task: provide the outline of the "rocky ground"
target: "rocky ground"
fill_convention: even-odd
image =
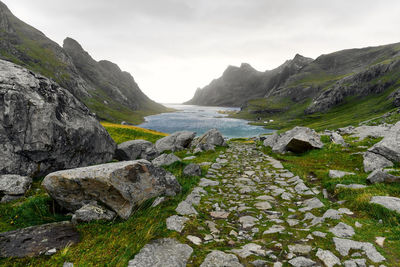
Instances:
[[[167,227],[179,233],[171,238],[157,240],[145,246],[130,262],[129,266],[273,266],[329,266],[342,265],[347,267],[368,266],[385,266],[385,258],[379,251],[378,245],[354,239],[355,233],[363,231],[363,225],[356,220],[353,225],[346,218],[355,216],[353,212],[343,206],[341,202],[332,202],[324,198],[320,187],[309,188],[302,179],[285,169],[280,162],[261,152],[255,144],[232,142],[226,153],[221,153],[216,163],[212,165],[206,176],[185,200],[179,204],[174,215],[167,219]]]

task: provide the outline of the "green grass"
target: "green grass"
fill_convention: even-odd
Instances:
[[[349,147],[344,147],[331,143],[327,137],[323,137],[324,147],[319,150],[314,150],[301,154],[288,153],[286,154],[277,154],[272,152],[270,148],[266,148],[259,144],[263,151],[281,161],[285,167],[296,175],[301,176],[307,183],[310,187],[319,186],[327,189],[334,203],[326,202],[327,207],[337,208],[335,202],[339,200],[346,200],[344,206],[355,212],[355,216],[345,217],[345,222],[349,222],[353,226],[356,220],[364,225],[364,226],[353,239],[357,240],[361,240],[375,243],[375,236],[381,236],[388,237],[384,247],[378,249],[384,253],[387,258],[386,266],[396,266],[400,258],[399,250],[400,252],[400,215],[381,206],[369,203],[370,197],[381,195],[386,196],[400,197],[400,184],[382,184],[368,185],[367,188],[358,190],[342,189],[336,189],[336,184],[367,184],[366,181],[368,174],[363,171],[362,155],[356,153],[367,151],[366,148],[359,148],[365,146],[369,147],[381,140],[381,138],[374,139],[369,137],[359,143],[354,138],[344,137],[349,144]],[[332,169],[353,172],[356,174],[337,179],[333,179],[328,176],[328,172]]]
[[[227,148],[217,147],[215,151],[210,151],[197,154],[193,161],[179,162],[165,168],[175,175],[183,190],[177,196],[169,198],[157,207],[150,207],[154,199],[146,201],[136,209],[128,220],[116,219],[111,222],[96,222],[80,224],[77,229],[81,237],[81,242],[72,246],[67,247],[51,257],[45,256],[17,259],[0,259],[0,266],[61,266],[66,261],[73,262],[75,266],[125,266],[143,246],[152,240],[163,237],[173,236],[174,232],[166,229],[166,218],[175,214],[175,209],[179,202],[184,199],[194,186],[198,184],[200,177],[187,177],[183,175],[183,168],[191,162],[215,162],[220,152]],[[71,219],[61,212],[40,185],[41,179],[35,181],[32,187],[27,193],[26,197],[8,204],[0,204],[0,228],[2,232],[45,223]],[[139,138],[154,141],[166,135],[165,134],[130,126],[116,125],[108,123],[103,123],[114,139],[118,142]],[[186,150],[175,153],[180,156],[186,155]],[[203,175],[207,168],[203,166]]]
[[[115,124],[106,122],[102,122],[102,124],[116,143],[119,144],[128,141],[137,139],[141,139],[149,141],[155,143],[159,139],[167,136],[167,134],[159,132],[138,127],[126,125]]]

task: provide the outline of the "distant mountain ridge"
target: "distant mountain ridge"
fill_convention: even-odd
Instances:
[[[139,123],[145,115],[165,112],[167,108],[149,99],[142,91],[129,73],[121,71],[117,65],[108,61],[101,61],[97,62],[83,49],[79,43],[70,38],[65,39],[63,47],[46,37],[43,33],[15,17],[4,3],[0,2],[0,58],[18,64],[52,79],[68,90],[87,105],[100,119],[115,122],[127,121],[133,123]]]
[[[234,106],[243,108],[244,112],[255,114],[260,118],[269,116],[278,113],[290,114],[289,119],[298,118],[303,115],[325,112],[353,100],[355,105],[368,97],[375,97],[380,110],[389,109],[399,105],[400,101],[400,43],[357,49],[348,49],[321,56],[314,60],[298,55],[277,68],[270,71],[260,72],[248,67],[228,67],[221,77],[213,81],[202,89],[198,89],[192,99],[185,103],[199,105]],[[232,69],[237,73],[232,77]]]

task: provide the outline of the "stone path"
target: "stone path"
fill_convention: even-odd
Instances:
[[[196,251],[201,251],[205,255],[200,266],[338,266],[354,267],[367,266],[383,266],[385,259],[377,250],[374,244],[352,240],[357,231],[362,231],[362,224],[349,225],[343,222],[344,217],[354,215],[349,209],[338,206],[334,209],[328,209],[329,201],[322,197],[321,189],[317,187],[308,187],[304,181],[283,168],[281,163],[259,151],[254,144],[232,143],[226,152],[221,154],[206,176],[192,192],[176,209],[177,214],[167,219],[167,228],[179,232],[185,237],[186,243]],[[194,261],[186,254],[186,261],[174,266],[185,266]],[[153,246],[155,255],[165,248]],[[174,258],[173,251],[179,256],[180,250],[169,250],[169,255]],[[153,262],[153,266],[170,266],[162,262],[158,265]]]

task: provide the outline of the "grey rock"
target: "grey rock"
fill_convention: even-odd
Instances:
[[[344,262],[344,267],[367,267],[366,262],[366,260],[364,259],[351,259],[353,260],[348,260]]]
[[[352,237],[355,233],[354,229],[350,226],[342,222],[340,222],[334,227],[329,230],[331,232],[336,236],[338,237],[345,238]]]
[[[176,212],[181,215],[194,215],[198,214],[194,207],[193,208],[192,204],[186,201],[183,201],[179,203],[176,209]]]
[[[202,178],[200,181],[199,186],[204,187],[211,186],[215,186],[219,185],[219,182],[218,181],[214,181],[206,178]]]
[[[43,255],[50,256],[54,255],[57,251],[57,249],[55,248],[53,248],[51,249],[44,253],[46,254]]]
[[[304,207],[300,209],[298,210],[302,212],[313,210],[311,209],[314,209],[324,207],[324,205],[318,198],[314,197],[315,198],[305,200],[303,204]]]
[[[157,197],[153,202],[151,206],[152,207],[156,207],[161,204],[161,203],[165,201],[165,197]]]
[[[380,142],[376,144],[367,151],[369,151],[382,156],[389,160],[393,162],[400,162],[400,122],[397,122],[394,126],[390,128],[389,133],[385,135],[385,137]]]
[[[330,134],[330,138],[333,143],[338,144],[342,146],[348,146],[348,145],[345,141],[341,135],[335,132],[333,132]]]
[[[144,140],[132,140],[120,144],[118,145],[115,156],[117,160],[123,161],[141,159],[152,160],[160,155],[159,154],[155,147],[151,142]]]
[[[288,245],[288,247],[289,251],[295,254],[306,255],[307,255],[311,252],[312,248],[310,245],[294,244],[296,245]]]
[[[342,216],[340,212],[336,210],[332,209],[328,209],[323,215],[323,219],[327,219],[338,220],[342,218]]]
[[[348,255],[351,249],[352,250],[363,250],[369,259],[374,262],[377,263],[384,261],[385,261],[385,259],[375,248],[371,243],[365,242],[360,242],[352,240],[339,238],[333,238],[333,241],[335,245],[336,249],[340,254],[343,257]]]
[[[254,243],[250,243],[245,245],[241,248],[239,249],[233,249],[232,252],[236,254],[240,257],[242,258],[246,258],[252,255],[263,256],[267,255],[266,254],[266,251],[262,249],[261,245],[259,245]]]
[[[71,222],[59,222],[57,223],[52,223],[20,229],[13,231],[0,233],[0,257],[31,257],[43,254],[52,249],[60,250],[69,245],[77,243],[80,241],[79,233],[75,229]]]
[[[376,126],[361,126],[354,129],[352,134],[351,137],[355,137],[359,138],[359,141],[361,141],[365,139],[367,137],[372,137],[374,138],[383,137],[387,135],[389,133],[390,127],[383,125],[380,125]]]
[[[134,259],[128,262],[128,267],[185,267],[193,251],[191,247],[185,244],[180,243],[174,239],[168,238],[160,239],[154,241],[144,246],[134,258]]]
[[[286,151],[292,151],[297,153],[301,153],[311,149],[319,149],[323,147],[323,143],[321,142],[320,137],[314,130],[304,127],[296,127],[291,130],[284,133],[280,137],[273,147],[272,150],[277,153],[282,153]]]
[[[31,178],[26,176],[14,175],[9,174],[7,175],[0,175],[0,194],[9,195],[22,195],[26,193],[26,192],[30,187],[32,183],[32,179]]]
[[[184,149],[189,147],[193,140],[196,134],[195,132],[183,131],[179,131],[181,132],[176,132],[170,135],[160,139],[156,141],[155,147],[160,152],[158,153],[162,153],[166,151],[176,151]]]
[[[359,189],[363,189],[367,187],[367,186],[359,184],[351,184],[347,185],[341,184],[337,184],[336,187],[337,188],[356,189],[354,190]]]
[[[116,145],[107,132],[90,112],[87,107],[83,104],[70,93],[51,80],[10,62],[0,60],[0,163],[0,174],[15,174],[33,177],[42,176],[57,170],[98,164],[111,161],[114,155]]]
[[[74,267],[74,264],[70,262],[64,262],[63,267]]]
[[[257,218],[250,216],[243,216],[239,218],[239,222],[242,226],[243,229],[248,229],[253,227],[259,220]]]
[[[46,176],[42,184],[51,197],[56,200],[59,205],[71,211],[77,210],[86,204],[96,201],[103,204],[117,213],[122,218],[127,219],[133,211],[134,207],[146,200],[161,195],[173,196],[180,191],[181,187],[174,176],[163,169],[155,167],[149,162],[145,160],[136,160],[105,164],[94,166],[55,172]]]
[[[332,178],[341,178],[345,176],[351,175],[355,175],[356,174],[352,172],[348,172],[337,170],[329,170],[329,177]]]
[[[306,258],[302,256],[298,257],[297,257],[290,260],[289,263],[290,264],[295,267],[311,267],[316,265],[316,262],[310,259]]]
[[[196,156],[188,156],[190,157],[186,157],[182,160],[192,160],[196,158]]]
[[[201,136],[193,141],[192,146],[193,147],[198,151],[203,151],[214,150],[215,146],[226,146],[226,143],[221,133],[216,129],[211,129],[205,133]]]
[[[333,267],[336,265],[341,265],[340,259],[330,251],[328,250],[323,250],[319,248],[316,254],[317,257],[323,262],[326,267]]]
[[[203,262],[200,266],[201,267],[227,267],[225,266],[234,267],[241,267],[243,266],[235,255],[222,252],[223,251],[214,250],[206,256],[205,260]]]
[[[265,140],[264,139],[263,145],[267,147],[271,147],[271,148],[275,145],[279,138],[279,136],[275,131],[272,135],[268,135]]]
[[[0,203],[6,203],[11,202],[13,201],[21,198],[25,196],[23,195],[4,195],[1,199]]]
[[[365,172],[369,172],[378,169],[380,169],[393,166],[393,163],[384,157],[380,155],[370,152],[369,153],[368,151],[363,154],[363,160],[364,170]]]
[[[76,211],[71,220],[73,223],[88,222],[100,220],[110,221],[111,220],[116,216],[115,212],[109,210],[96,204],[86,204]]]
[[[153,160],[152,163],[154,166],[159,167],[164,166],[168,166],[176,162],[180,162],[181,160],[181,159],[173,154],[163,154]]]
[[[189,219],[185,217],[181,216],[174,215],[167,218],[166,222],[167,226],[167,229],[176,231],[180,233],[184,228],[184,225]]]
[[[263,232],[264,236],[266,234],[270,234],[281,233],[286,230],[285,229],[283,226],[279,225],[274,225],[270,227],[270,228]]]
[[[255,267],[264,267],[268,266],[268,262],[264,260],[255,260],[250,263]],[[273,266],[275,267],[275,265]]]
[[[383,171],[382,169],[377,169],[372,172],[372,174],[371,172],[367,178],[367,181],[372,184],[379,183],[400,183],[400,177],[398,176],[392,175]]]
[[[372,203],[380,205],[388,209],[396,212],[400,214],[400,198],[393,197],[387,196],[375,196],[371,198],[370,203]]]
[[[192,163],[191,163],[184,168],[183,173],[184,175],[189,176],[201,176],[202,172],[200,165]]]

